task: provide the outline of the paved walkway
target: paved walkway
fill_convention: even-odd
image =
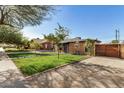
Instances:
[[[26,87],[26,86],[23,81],[24,79],[23,75],[22,75],[13,62],[9,59],[8,58],[8,57],[5,53],[4,51],[0,51],[0,59],[1,57],[0,64],[0,87],[5,87],[9,88],[12,87],[17,88],[22,87],[20,88],[25,87]]]

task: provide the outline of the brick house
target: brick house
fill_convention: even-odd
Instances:
[[[83,39],[79,38],[81,37],[75,37],[77,38],[67,39],[61,42],[62,46],[63,46],[62,49],[63,52],[73,54],[85,54],[85,50],[86,52],[85,47],[85,41],[87,40]],[[98,43],[100,43],[100,41],[96,39],[96,41],[94,38],[95,43],[93,44]]]
[[[36,39],[32,39],[33,41],[39,43],[41,46],[41,50],[52,50],[53,48],[53,47],[52,43],[45,39],[41,39],[37,38]]]

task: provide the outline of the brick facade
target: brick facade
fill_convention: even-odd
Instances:
[[[79,44],[77,46],[76,43],[72,42],[73,43],[69,43],[69,51],[68,52],[72,54],[84,54],[85,53],[85,49],[84,42],[79,42]]]
[[[36,38],[37,39],[33,39],[31,40],[41,45],[41,50],[53,50],[53,44],[47,40],[46,39],[42,39]]]
[[[43,50],[52,50],[53,48],[52,44],[49,42],[45,42],[41,44]]]

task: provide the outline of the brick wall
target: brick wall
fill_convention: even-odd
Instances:
[[[79,54],[84,54],[85,51],[84,42],[80,42],[77,48],[75,45],[75,43],[69,43],[69,53],[73,54],[77,54],[75,53],[79,52]]]

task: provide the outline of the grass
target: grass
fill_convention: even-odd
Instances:
[[[79,55],[63,54],[60,55],[60,59],[58,59],[57,54],[53,53],[37,53],[39,54],[31,53],[25,53],[21,54],[9,54],[9,57],[14,58],[13,60],[17,67],[21,70],[23,74],[27,76],[28,75],[30,75],[40,72],[53,68],[57,66],[63,65],[65,64],[74,62],[82,60],[88,58],[85,56]],[[24,58],[17,58],[19,57],[26,57]],[[29,57],[30,56],[32,57]],[[26,58],[27,57],[29,58]]]

